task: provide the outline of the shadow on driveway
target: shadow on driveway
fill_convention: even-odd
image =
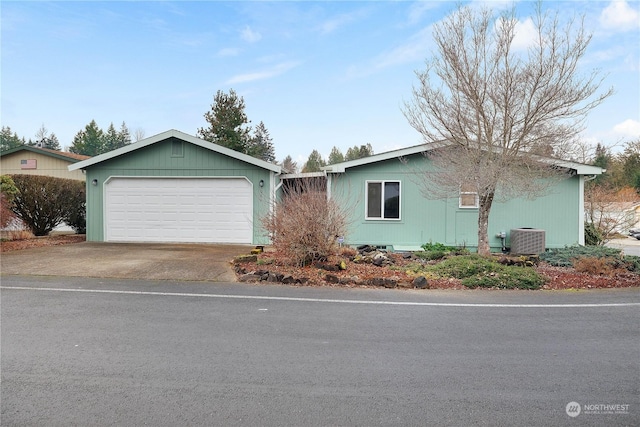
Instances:
[[[235,281],[235,276],[230,262],[235,256],[249,253],[253,246],[249,245],[177,244],[100,243],[85,242],[74,244],[44,247],[1,253],[0,258],[0,270],[2,274],[23,275],[38,275],[142,279],[231,282]]]

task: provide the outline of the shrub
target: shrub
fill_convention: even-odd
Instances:
[[[84,204],[84,183],[76,180],[33,175],[13,175],[12,177],[18,190],[14,198],[11,209],[31,230],[37,236],[42,236],[47,234],[66,219],[74,220],[74,215],[78,214],[80,200]]]
[[[472,288],[480,287],[489,288],[516,289],[539,289],[545,282],[545,278],[532,269],[527,267],[509,266],[503,266],[496,271],[481,273],[474,276],[462,280],[462,285]]]
[[[449,258],[426,269],[442,277],[451,277],[461,279],[467,278],[483,272],[489,272],[494,271],[501,265],[496,262],[488,258],[477,255],[467,255]]]
[[[13,205],[13,201],[18,191],[13,180],[7,175],[2,175],[0,178],[0,228],[4,228],[15,222],[16,216],[14,212],[10,209]]]
[[[348,224],[349,210],[347,206],[339,203],[335,198],[328,199],[326,191],[317,181],[309,180],[303,180],[285,189],[282,198],[276,202],[273,211],[262,219],[263,226],[269,234],[274,247],[297,265],[306,265],[315,261],[322,260],[335,253],[338,247],[337,238],[346,235]]]
[[[585,238],[585,244],[588,246],[600,246],[604,245],[605,241],[605,237],[602,231],[596,227],[593,223],[588,223],[586,222],[584,226]]]
[[[449,255],[468,255],[469,251],[465,248],[458,248],[451,246],[447,246],[441,243],[436,242],[436,243],[429,242],[422,245],[421,247],[424,251],[414,252],[414,256],[421,259],[430,260],[436,260],[441,259]]]
[[[427,267],[427,270],[439,277],[452,277],[461,279],[463,285],[471,288],[482,287],[512,289],[510,288],[529,289],[536,289],[543,285],[545,281],[544,277],[540,275],[533,269],[529,267],[513,266],[508,266],[500,264],[496,260],[476,255],[468,255],[466,256],[459,256],[450,258],[438,264]]]
[[[436,243],[429,242],[422,245],[421,248],[425,251],[429,252],[430,251],[447,252],[451,252],[456,250],[456,248],[451,246],[447,246],[441,243],[436,242]]]
[[[555,249],[551,249],[544,253],[540,254],[540,259],[554,266],[569,267],[573,266],[573,260],[581,257],[598,258],[621,258],[621,250],[602,246],[576,246],[578,245]]]
[[[577,270],[575,271],[598,275],[610,275],[615,268],[615,264],[614,260],[610,258],[581,257],[573,259],[573,267]]]

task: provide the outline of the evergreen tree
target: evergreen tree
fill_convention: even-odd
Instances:
[[[623,163],[623,173],[625,185],[633,187],[640,193],[640,140],[628,143],[623,153],[624,162]]]
[[[599,167],[603,169],[608,170],[613,158],[609,150],[602,144],[598,143],[595,150],[593,165]],[[607,181],[609,181],[610,175],[602,174],[597,176],[594,180],[594,184],[603,184]]]
[[[280,165],[284,174],[293,174],[297,173],[298,169],[297,163],[293,161],[290,155],[287,155],[283,160]]]
[[[131,143],[132,139],[129,130],[124,121],[123,121],[121,125],[120,129],[118,133],[118,147],[116,148],[120,148]]]
[[[268,131],[262,121],[256,126],[253,137],[250,140],[247,152],[250,155],[268,162],[275,162],[275,149]]]
[[[26,142],[24,138],[21,139],[14,131],[13,135],[9,126],[6,127],[2,126],[0,133],[0,151],[5,151],[26,144]]]
[[[345,161],[350,161],[366,157],[373,155],[373,149],[370,143],[359,147],[355,144],[353,148],[349,148],[345,156]]]
[[[345,161],[344,156],[340,150],[335,146],[334,146],[331,151],[328,158],[328,164],[331,164],[329,165],[340,163]]]
[[[249,121],[245,113],[245,106],[244,99],[238,96],[232,88],[228,95],[219,89],[214,98],[214,102],[211,106],[211,111],[205,112],[204,117],[209,124],[208,128],[200,128],[197,132],[199,137],[206,140],[237,151],[247,154],[247,150],[250,142],[250,127],[248,126]]]
[[[118,133],[115,128],[112,122],[111,122],[106,132],[103,137],[103,146],[102,151],[107,152],[116,149],[118,145]]]
[[[69,149],[70,152],[89,156],[95,156],[105,152],[104,147],[104,133],[102,129],[101,130],[93,119],[84,129],[79,131],[75,136],[72,145]]]
[[[326,166],[326,163],[319,152],[317,150],[313,150],[304,166],[303,167],[302,172],[320,172],[322,167]]]

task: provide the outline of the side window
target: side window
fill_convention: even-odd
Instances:
[[[475,186],[469,183],[464,183],[460,186],[459,201],[459,208],[478,208],[478,195],[477,190]]]
[[[366,219],[400,219],[400,181],[367,181],[366,186]]]

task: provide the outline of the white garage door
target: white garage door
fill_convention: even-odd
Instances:
[[[251,185],[246,179],[226,178],[113,178],[105,185],[105,240],[117,242],[190,242],[213,243],[252,243],[253,231],[252,222],[253,202]]]

